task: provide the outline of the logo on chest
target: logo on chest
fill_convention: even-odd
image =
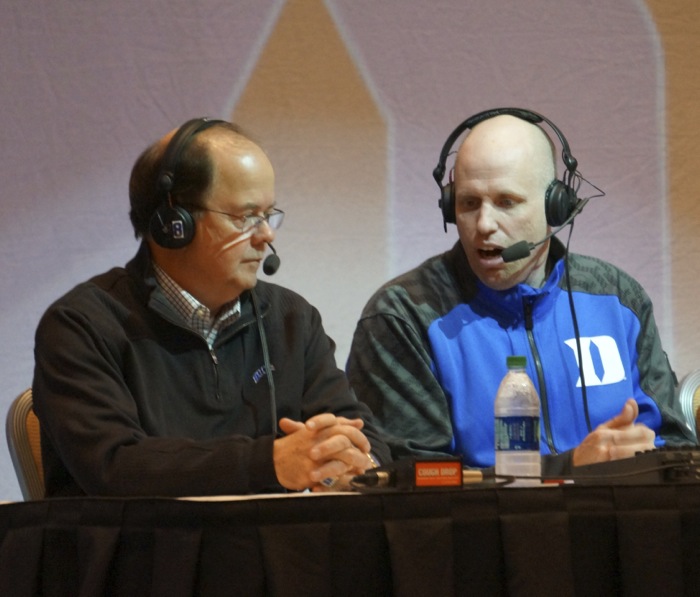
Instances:
[[[256,384],[262,379],[267,376],[266,375],[266,369],[264,365],[259,368],[253,373],[252,378],[253,382]],[[271,364],[271,371],[275,371],[275,367]]]
[[[599,386],[615,384],[624,380],[626,376],[625,370],[617,343],[611,336],[597,336],[593,337],[580,337],[582,358],[582,368],[587,386]],[[569,339],[564,342],[572,351],[579,367],[576,339]],[[581,380],[579,376],[576,386],[581,388]]]

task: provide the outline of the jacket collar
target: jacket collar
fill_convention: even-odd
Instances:
[[[520,318],[523,314],[523,309],[526,302],[532,303],[535,314],[553,305],[560,290],[560,283],[564,270],[564,258],[567,252],[564,246],[557,238],[552,238],[547,259],[547,267],[548,275],[542,287],[534,288],[526,284],[519,284],[509,289],[500,291],[489,288],[478,279],[469,265],[467,258],[460,241],[457,241],[449,253],[449,257],[453,265],[454,271],[466,301],[480,305],[486,311],[496,315],[500,314],[504,319]]]
[[[182,318],[175,310],[165,296],[156,280],[151,253],[146,241],[142,241],[137,253],[126,265],[126,270],[136,285],[142,297],[143,302],[152,310],[171,322],[182,325]],[[258,282],[258,285],[262,288],[246,291],[241,295],[241,315],[235,323],[221,331],[220,337],[227,337],[256,320],[250,293],[257,292],[262,317],[269,311],[269,304],[263,291],[264,283]]]

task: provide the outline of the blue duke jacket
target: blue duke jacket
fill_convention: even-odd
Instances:
[[[48,309],[37,328],[35,353],[34,404],[40,423],[47,495],[222,495],[280,490],[273,465],[273,410],[260,337],[249,291],[243,294],[241,318],[220,332],[211,351],[201,336],[187,328],[156,285],[146,244],[125,268],[116,268],[77,286]],[[276,416],[302,420],[325,411],[351,418],[362,418],[375,455],[384,463],[390,460],[389,452],[372,425],[368,408],[356,400],[342,371],[336,367],[331,340],[325,334],[318,311],[295,292],[260,280],[255,288],[266,333],[276,392]]]
[[[543,474],[557,474],[571,469],[571,451],[588,433],[578,362],[576,339],[564,274],[564,248],[555,238],[550,247],[549,276],[541,289],[522,284],[506,291],[495,291],[482,284],[472,273],[460,244],[384,285],[368,302],[358,323],[347,367],[350,382],[359,398],[371,407],[396,459],[414,455],[460,454],[466,466],[490,467],[495,463],[493,405],[498,386],[506,370],[506,355],[527,355],[528,372],[539,393],[541,404],[541,451],[545,456]],[[687,425],[675,396],[677,381],[662,348],[649,298],[638,283],[616,267],[597,259],[570,253],[569,260],[573,297],[578,324],[591,429],[618,414],[627,398],[634,397],[639,405],[639,420],[657,433],[657,445],[696,443],[694,433]]]

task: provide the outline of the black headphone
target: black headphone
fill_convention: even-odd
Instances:
[[[438,164],[433,171],[433,176],[441,190],[441,197],[437,203],[442,210],[444,230],[447,230],[447,223],[456,223],[454,191],[454,185],[451,174],[448,184],[442,184],[446,169],[446,161],[454,143],[461,134],[482,122],[499,115],[512,115],[533,124],[547,123],[559,139],[562,149],[562,157],[566,170],[562,180],[554,179],[549,185],[545,194],[545,211],[548,224],[553,227],[562,226],[572,215],[579,201],[573,183],[577,175],[578,162],[571,153],[568,143],[564,135],[554,123],[540,114],[525,109],[515,108],[498,108],[480,112],[472,116],[460,124],[448,137],[442,148],[439,159]]]
[[[191,213],[186,209],[173,203],[171,193],[175,183],[175,172],[183,152],[195,135],[223,121],[205,118],[196,118],[186,122],[176,131],[165,150],[156,182],[156,192],[161,198],[160,204],[150,219],[149,231],[151,236],[156,243],[164,248],[175,249],[184,247],[190,243],[194,237],[195,231],[194,219]]]

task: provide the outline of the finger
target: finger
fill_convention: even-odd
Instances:
[[[344,461],[350,465],[350,470],[355,474],[361,474],[365,472],[369,469],[373,469],[377,466],[370,454],[354,449],[353,449],[349,455],[350,459]]]
[[[317,438],[317,444],[310,450],[310,457],[316,460],[333,458],[335,453],[342,451],[348,448],[354,448],[365,454],[370,452],[371,444],[364,434],[358,429],[354,427],[344,426],[335,426],[319,434]]]
[[[602,425],[609,429],[618,429],[633,424],[637,417],[639,412],[638,404],[634,399],[629,398],[618,415],[617,415]]]
[[[329,460],[310,472],[309,477],[313,483],[320,483],[323,479],[340,477],[347,474],[349,470],[348,466],[341,460]]]
[[[354,445],[359,449],[363,451],[369,451],[370,447],[369,441],[361,430],[354,426],[344,425],[335,425],[318,431],[315,435],[316,440],[319,444],[333,437],[344,437],[348,439],[350,444]]]
[[[320,465],[317,470],[321,471],[326,464],[332,463],[335,468],[345,468],[345,474],[356,475],[364,473],[368,468],[372,468],[366,454],[359,451],[355,448],[349,448],[349,449],[336,453],[333,458],[316,463]]]
[[[338,416],[337,419],[338,424],[349,425],[357,428],[358,429],[362,429],[364,426],[364,421],[358,418],[352,419],[347,418],[342,416]]]
[[[331,427],[337,424],[338,418],[334,414],[330,413],[321,413],[323,414],[316,415],[307,420],[305,424],[308,429],[315,431],[319,431],[325,428]]]
[[[306,422],[307,427],[312,430],[319,431],[322,429],[330,427],[334,425],[346,425],[361,429],[364,425],[364,421],[358,418],[354,419],[350,419],[342,416],[336,416],[330,413],[324,413],[310,418]]]
[[[279,420],[279,427],[282,432],[286,434],[290,434],[300,429],[304,428],[304,424],[300,422],[285,417]]]
[[[629,407],[633,410],[630,414],[633,423],[636,420],[639,414],[639,406],[636,400],[632,398],[628,398],[623,409]]]
[[[653,449],[656,435],[654,431],[643,424],[638,423],[623,429],[612,430],[611,435],[611,442],[613,446],[625,446],[634,448],[638,451],[648,449]]]
[[[309,455],[312,460],[316,461],[331,460],[337,458],[337,455],[352,447],[352,442],[346,435],[333,435],[319,442],[310,449]]]
[[[646,429],[651,433],[644,433],[642,438],[635,442],[629,443],[616,444],[609,447],[608,451],[610,460],[614,460],[633,457],[637,453],[655,449],[654,439],[655,435],[653,431]]]

